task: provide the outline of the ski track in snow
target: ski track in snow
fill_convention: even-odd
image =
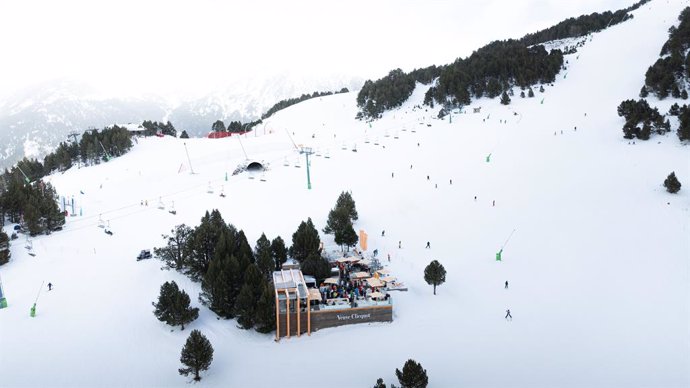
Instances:
[[[12,244],[12,261],[0,269],[10,308],[0,310],[0,386],[187,386],[189,379],[178,375],[180,351],[191,329],[200,329],[216,349],[210,370],[202,374],[202,386],[308,386],[371,387],[379,377],[398,383],[393,372],[412,357],[428,371],[430,386],[497,387],[677,387],[690,385],[688,194],[686,186],[676,195],[667,194],[660,183],[673,170],[681,182],[690,186],[690,166],[687,149],[673,133],[628,145],[615,109],[622,100],[637,97],[647,67],[656,60],[668,28],[688,1],[655,1],[634,12],[635,18],[597,34],[568,59],[567,76],[531,99],[514,96],[507,107],[494,100],[480,99],[467,108],[482,106],[482,114],[453,114],[452,122],[434,119],[439,109],[418,109],[427,87],[419,85],[410,101],[369,126],[356,120],[355,92],[309,100],[279,112],[241,141],[250,159],[270,164],[264,182],[231,173],[245,158],[239,139],[140,139],[130,153],[105,164],[49,177],[59,194],[74,199],[83,216],[69,218],[64,231],[32,239],[36,257],[29,257],[21,239]],[[272,336],[242,330],[201,306],[200,317],[182,332],[157,321],[152,312],[162,282],[174,280],[189,293],[196,307],[200,285],[175,272],[160,270],[160,260],[135,261],[139,250],[165,244],[161,236],[179,223],[196,226],[205,211],[218,207],[226,221],[245,231],[252,247],[263,231],[270,240],[279,235],[289,244],[298,224],[309,216],[320,230],[340,191],[351,190],[361,216],[354,227],[369,232],[369,247],[393,258],[388,268],[410,288],[408,293],[394,293],[394,323],[338,327],[275,343]],[[423,279],[423,268],[435,258],[447,269],[447,280],[434,295]],[[295,143],[314,147],[322,156],[311,157],[312,190],[307,190],[304,160],[293,147],[288,132]],[[28,316],[41,281],[52,282],[56,289],[40,294],[36,319]],[[517,229],[498,263],[493,257],[512,230]],[[115,236],[105,235],[98,221],[109,222]],[[190,174],[183,143],[187,143],[195,175]],[[510,323],[503,318],[508,307],[514,318]],[[167,213],[174,200],[177,216]],[[167,211],[156,209],[161,198]],[[321,235],[328,246],[333,237]]]

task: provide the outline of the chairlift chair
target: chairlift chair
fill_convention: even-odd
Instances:
[[[213,189],[210,182],[209,182],[208,186],[207,193],[212,194],[214,193]]]

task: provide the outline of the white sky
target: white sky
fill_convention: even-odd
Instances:
[[[57,78],[73,79],[97,86],[100,90],[116,95],[148,92],[164,94],[172,92],[209,90],[243,77],[291,71],[307,74],[341,74],[376,78],[397,67],[407,70],[432,64],[446,64],[493,40],[518,37],[552,25],[568,17],[597,11],[614,10],[630,5],[635,0],[555,0],[357,1],[222,1],[218,0],[168,1],[19,0],[11,2],[0,0],[0,96],[33,84]]]

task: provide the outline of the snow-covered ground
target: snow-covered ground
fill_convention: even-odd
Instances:
[[[356,120],[355,92],[314,99],[281,111],[247,137],[214,140],[158,138],[140,140],[129,154],[96,167],[77,169],[50,178],[62,196],[73,196],[83,216],[69,218],[65,231],[33,239],[35,257],[29,257],[21,239],[12,246],[12,261],[0,269],[9,308],[0,310],[0,386],[186,386],[189,380],[178,375],[180,350],[191,329],[200,329],[215,347],[214,361],[200,385],[276,387],[310,386],[371,387],[378,377],[397,383],[393,371],[411,357],[428,370],[430,387],[687,387],[690,383],[689,237],[690,167],[687,145],[680,144],[675,133],[628,145],[615,107],[624,99],[637,97],[646,68],[656,59],[669,27],[688,1],[655,1],[636,11],[634,19],[597,34],[569,60],[567,75],[533,99],[515,97],[508,107],[486,98],[472,103],[482,114],[453,114],[452,121],[435,119],[438,110],[413,109],[422,102],[425,87],[420,85],[408,103],[369,126]],[[200,286],[177,273],[161,270],[159,260],[134,261],[139,250],[164,245],[161,236],[177,224],[197,225],[205,210],[219,208],[226,221],[245,231],[252,246],[263,231],[271,239],[279,235],[289,243],[300,221],[310,216],[320,230],[340,191],[351,190],[361,216],[354,228],[369,231],[369,247],[392,257],[389,269],[410,287],[408,292],[394,294],[394,323],[338,327],[275,343],[272,336],[241,330],[202,307],[199,318],[182,332],[155,320],[152,305],[164,280],[175,280],[196,301]],[[449,274],[435,297],[423,278],[423,268],[433,259],[440,260]],[[245,158],[242,145],[249,159],[270,163],[264,181],[231,173]],[[311,164],[312,191],[307,189],[305,164],[292,142],[317,149]],[[673,170],[685,187],[676,195],[667,194],[660,183]],[[36,319],[28,315],[42,281],[54,283],[54,291],[41,291]],[[516,230],[499,263],[493,257],[512,230]],[[98,228],[99,218],[111,225],[113,237]],[[183,141],[187,145],[195,175],[190,174]],[[510,323],[503,318],[508,307],[514,318]],[[167,213],[174,201],[177,216]],[[167,211],[156,209],[161,199]]]

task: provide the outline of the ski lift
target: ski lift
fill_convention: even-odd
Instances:
[[[163,210],[165,209],[165,207],[162,201],[162,197],[159,197],[158,209]]]
[[[328,150],[326,150],[326,152],[324,156],[326,159],[330,159],[330,155]]]
[[[101,214],[99,214],[98,227],[101,228],[105,228],[105,223],[102,218]]]
[[[342,148],[341,146],[342,150],[347,150],[347,148],[344,142],[343,141]]]
[[[301,168],[300,158],[298,157],[297,156],[296,162],[294,166],[296,168]]]
[[[288,160],[286,156],[284,159],[284,161],[283,165],[287,167],[288,166],[289,166]]]
[[[172,203],[171,210],[167,211],[171,214],[174,215],[176,215],[176,209],[175,211],[174,200]]]
[[[379,140],[377,137],[374,143],[374,145],[379,145]]]
[[[265,172],[262,172],[262,174],[260,180],[262,182],[266,182]]]
[[[211,185],[211,182],[208,183],[207,193],[212,194],[214,193],[213,189]]]
[[[358,145],[354,144],[352,150],[352,152],[358,152],[357,150],[357,146]]]
[[[224,192],[224,186],[221,186],[221,191],[219,195],[220,197],[225,198],[226,196]]]
[[[396,130],[396,133],[394,135],[394,139],[399,139],[399,134]]]

